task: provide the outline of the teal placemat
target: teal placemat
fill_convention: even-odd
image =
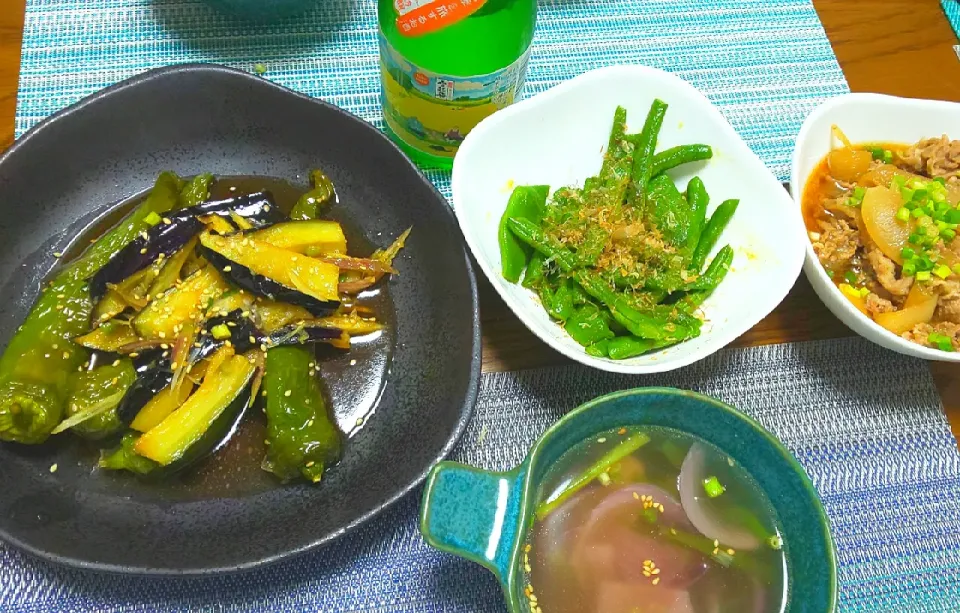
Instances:
[[[642,385],[688,388],[720,398],[760,421],[790,449],[803,465],[822,498],[837,549],[840,613],[956,613],[960,608],[960,454],[943,411],[927,363],[887,351],[858,337],[840,340],[724,350],[682,370],[642,378],[601,372],[580,365],[483,375],[474,416],[452,458],[493,470],[505,470],[519,463],[535,439],[568,410],[602,394]],[[0,544],[0,612],[14,613],[506,613],[497,581],[483,567],[427,547],[416,528],[420,488],[359,530],[318,551],[248,574],[199,579],[147,578],[89,573],[47,564]],[[823,613],[802,608],[802,593],[793,612]]]
[[[957,0],[941,0],[942,5],[946,14],[948,20],[951,24],[955,32],[960,36],[960,2]]]
[[[532,95],[592,68],[619,63],[647,64],[678,73],[704,91],[778,177],[786,180],[795,137],[804,118],[823,99],[849,90],[810,0],[542,0],[525,95]],[[258,62],[267,66],[266,78],[345,108],[381,127],[376,8],[374,0],[321,0],[311,12],[270,25],[255,25],[215,11],[199,0],[27,0],[16,127],[18,136],[46,116],[95,91],[146,69],[186,61],[211,61],[249,70]],[[429,171],[430,178],[449,196],[448,173]]]

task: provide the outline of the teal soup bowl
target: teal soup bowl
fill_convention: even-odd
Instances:
[[[756,536],[750,552],[735,551],[727,545],[702,535],[710,532],[697,523],[689,509],[698,505],[681,505],[681,500],[704,500],[719,505],[716,475],[674,478],[673,473],[660,479],[666,494],[668,486],[679,484],[680,493],[668,494],[667,508],[653,500],[654,513],[643,529],[659,535],[638,551],[636,566],[631,561],[625,572],[637,575],[643,591],[658,584],[659,571],[647,547],[663,546],[666,539],[671,552],[677,552],[679,539],[669,540],[666,522],[677,509],[692,535],[680,551],[697,556],[699,573],[694,580],[723,588],[709,595],[721,594],[706,611],[829,613],[836,609],[837,583],[835,549],[830,535],[829,524],[817,494],[799,462],[756,421],[716,399],[686,391],[658,388],[623,391],[594,400],[567,414],[538,439],[520,466],[500,474],[448,461],[437,464],[428,477],[420,517],[420,530],[430,545],[473,561],[492,571],[501,583],[509,610],[513,613],[552,613],[542,591],[540,601],[535,598],[544,575],[531,575],[531,543],[539,541],[544,533],[570,543],[570,534],[578,535],[577,547],[586,547],[582,530],[578,526],[545,529],[539,520],[551,516],[542,504],[569,503],[562,517],[578,515],[592,521],[606,502],[601,502],[586,514],[576,510],[577,499],[560,500],[583,476],[591,474],[589,488],[579,490],[599,500],[609,500],[617,482],[611,482],[610,474],[623,474],[625,462],[609,464],[609,471],[572,473],[558,480],[557,470],[586,445],[607,444],[611,432],[631,437],[687,440],[687,447],[678,446],[683,466],[675,459],[671,464],[682,476],[695,449],[713,449],[716,458],[727,460],[713,465],[722,475],[726,464],[740,466],[749,477],[740,477],[763,503],[763,515],[779,531],[762,543]],[[679,593],[686,603],[680,606],[657,603],[658,593],[624,609],[643,613],[647,611],[700,611],[692,604],[704,591]],[[636,491],[645,488],[645,477],[634,477],[625,487],[640,507],[629,507],[628,521],[640,521],[651,504],[649,496],[638,497]],[[757,585],[779,586],[746,590],[753,605],[724,605],[724,594],[735,600],[737,586],[715,577],[740,577]],[[729,551],[728,565],[736,556],[732,554],[755,556],[738,559],[738,569],[751,568],[769,578],[772,567],[777,576],[776,583],[758,583],[756,576],[709,565]],[[623,605],[566,606],[566,611],[620,610]],[[551,579],[553,592],[567,594],[571,570],[564,579]],[[646,452],[668,457],[668,441],[653,445]],[[623,446],[616,442],[599,461],[600,466]],[[543,560],[574,559],[558,549]],[[606,589],[593,592],[594,603],[609,597]],[[665,567],[666,587],[678,577]],[[704,482],[698,489],[683,488],[686,483]],[[775,564],[756,556],[775,556]],[[689,439],[706,441],[689,447]],[[631,539],[615,540],[615,548]],[[596,565],[581,567],[595,573]],[[676,523],[668,533],[677,536]],[[626,524],[634,532],[638,524]],[[580,467],[599,464],[581,462]]]

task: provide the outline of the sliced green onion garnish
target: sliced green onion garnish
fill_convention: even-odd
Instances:
[[[897,212],[896,217],[899,221],[903,222],[907,222],[910,217],[910,210],[905,207],[901,207]]]
[[[144,219],[144,222],[152,226],[155,226],[160,223],[162,219],[159,214],[154,211],[149,213]]]
[[[931,272],[927,270],[922,270],[916,272],[915,276],[918,281],[926,281],[930,280],[931,276]]]
[[[941,279],[945,279],[950,276],[952,272],[949,266],[945,265],[939,265],[934,269],[933,273]]]
[[[703,482],[704,489],[708,497],[713,498],[719,497],[721,495],[725,492],[725,487],[721,484],[716,476],[710,476]]]

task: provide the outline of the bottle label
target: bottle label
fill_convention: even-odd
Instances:
[[[469,16],[477,11],[485,4],[487,0],[394,0],[394,7],[397,13],[396,24],[398,32],[405,36],[421,36],[451,25]]]
[[[513,103],[523,85],[530,48],[510,65],[494,73],[467,77],[443,75],[424,70],[410,63],[393,48],[381,33],[380,47],[382,93],[381,98],[385,122],[391,131],[411,147],[438,157],[453,157],[464,138],[482,119]]]

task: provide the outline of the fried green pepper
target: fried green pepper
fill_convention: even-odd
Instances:
[[[100,468],[112,470],[126,470],[141,475],[147,475],[160,468],[159,464],[136,453],[135,446],[139,438],[138,433],[128,432],[123,436],[119,445],[115,448],[101,450],[101,455],[98,464]]]
[[[214,175],[207,173],[203,173],[195,176],[182,187],[178,199],[178,208],[185,208],[198,205],[205,201],[209,198],[209,189],[214,179]]]
[[[72,374],[70,384],[72,391],[67,408],[67,418],[58,425],[51,433],[56,434],[69,428],[74,432],[88,439],[100,439],[119,430],[122,425],[117,415],[117,408],[137,375],[130,359],[122,358],[113,363]]]
[[[87,351],[71,341],[87,331],[93,306],[85,280],[102,267],[113,254],[150,226],[146,218],[161,215],[175,206],[183,182],[173,173],[162,173],[147,199],[119,225],[101,237],[74,262],[58,274],[44,290],[9,343],[0,360],[0,439],[29,444],[42,443],[64,416],[70,391],[69,378],[87,359]]]
[[[341,434],[331,416],[315,371],[315,358],[311,351],[301,347],[274,347],[267,351],[263,388],[266,393],[267,438],[269,445],[262,467],[283,480],[289,480],[301,476],[314,483],[319,482],[324,471],[339,460],[342,447]]]
[[[304,220],[317,219],[319,215],[319,210],[335,197],[335,189],[332,182],[323,171],[318,169],[310,172],[311,189],[301,196],[290,212],[290,218],[294,220]]]
[[[501,259],[501,271],[504,278],[512,283],[516,283],[525,269],[533,251],[528,245],[517,238],[509,228],[507,223],[510,218],[524,218],[538,225],[541,221],[549,189],[547,186],[517,186],[510,197],[499,225],[498,237]]]

